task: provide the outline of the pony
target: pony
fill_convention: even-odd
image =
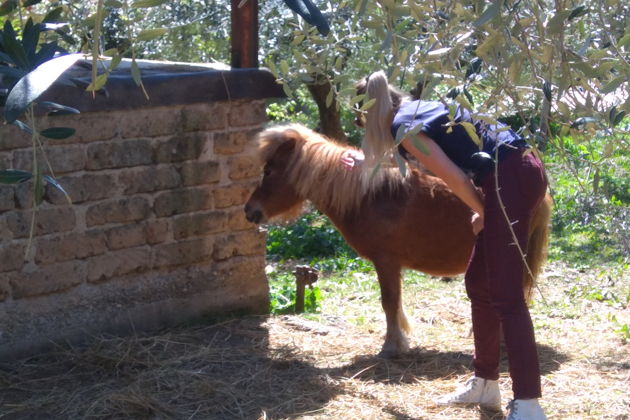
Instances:
[[[248,221],[259,224],[278,217],[297,217],[307,200],[329,218],[350,246],[362,257],[372,262],[377,274],[381,295],[381,302],[386,318],[385,340],[379,356],[387,358],[395,357],[409,350],[408,334],[411,329],[402,304],[402,268],[413,269],[434,276],[453,276],[465,272],[475,241],[471,225],[472,211],[453,194],[442,180],[416,168],[409,169],[404,176],[398,168],[383,168],[371,174],[361,170],[347,170],[339,162],[343,152],[354,147],[338,143],[299,124],[269,127],[257,135],[258,154],[263,171],[262,180],[243,207]],[[552,199],[547,195],[538,209],[531,223],[526,259],[530,269],[524,277],[523,286],[529,297],[546,255]]]

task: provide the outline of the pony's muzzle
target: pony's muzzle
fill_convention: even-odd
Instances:
[[[261,223],[263,219],[263,213],[260,209],[256,208],[249,203],[247,203],[244,209],[246,218],[249,222],[257,224]]]

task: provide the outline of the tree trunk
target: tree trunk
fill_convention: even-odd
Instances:
[[[319,132],[335,140],[342,142],[347,141],[347,137],[342,127],[340,114],[335,105],[335,101],[334,99],[330,107],[326,107],[326,100],[331,88],[330,82],[326,80],[323,82],[316,82],[312,84],[307,84],[308,89],[316,103],[318,107],[320,124]]]

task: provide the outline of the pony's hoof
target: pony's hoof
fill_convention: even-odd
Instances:
[[[400,356],[400,352],[392,349],[382,349],[377,355],[378,358],[389,360],[394,359]]]

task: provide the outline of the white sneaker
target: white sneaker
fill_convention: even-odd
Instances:
[[[490,380],[473,376],[462,386],[452,393],[439,398],[435,402],[440,405],[475,404],[488,408],[499,410],[501,406],[501,400],[499,386],[497,380]]]
[[[510,401],[507,407],[509,411],[506,420],[547,420],[547,419],[537,399],[518,399]]]

